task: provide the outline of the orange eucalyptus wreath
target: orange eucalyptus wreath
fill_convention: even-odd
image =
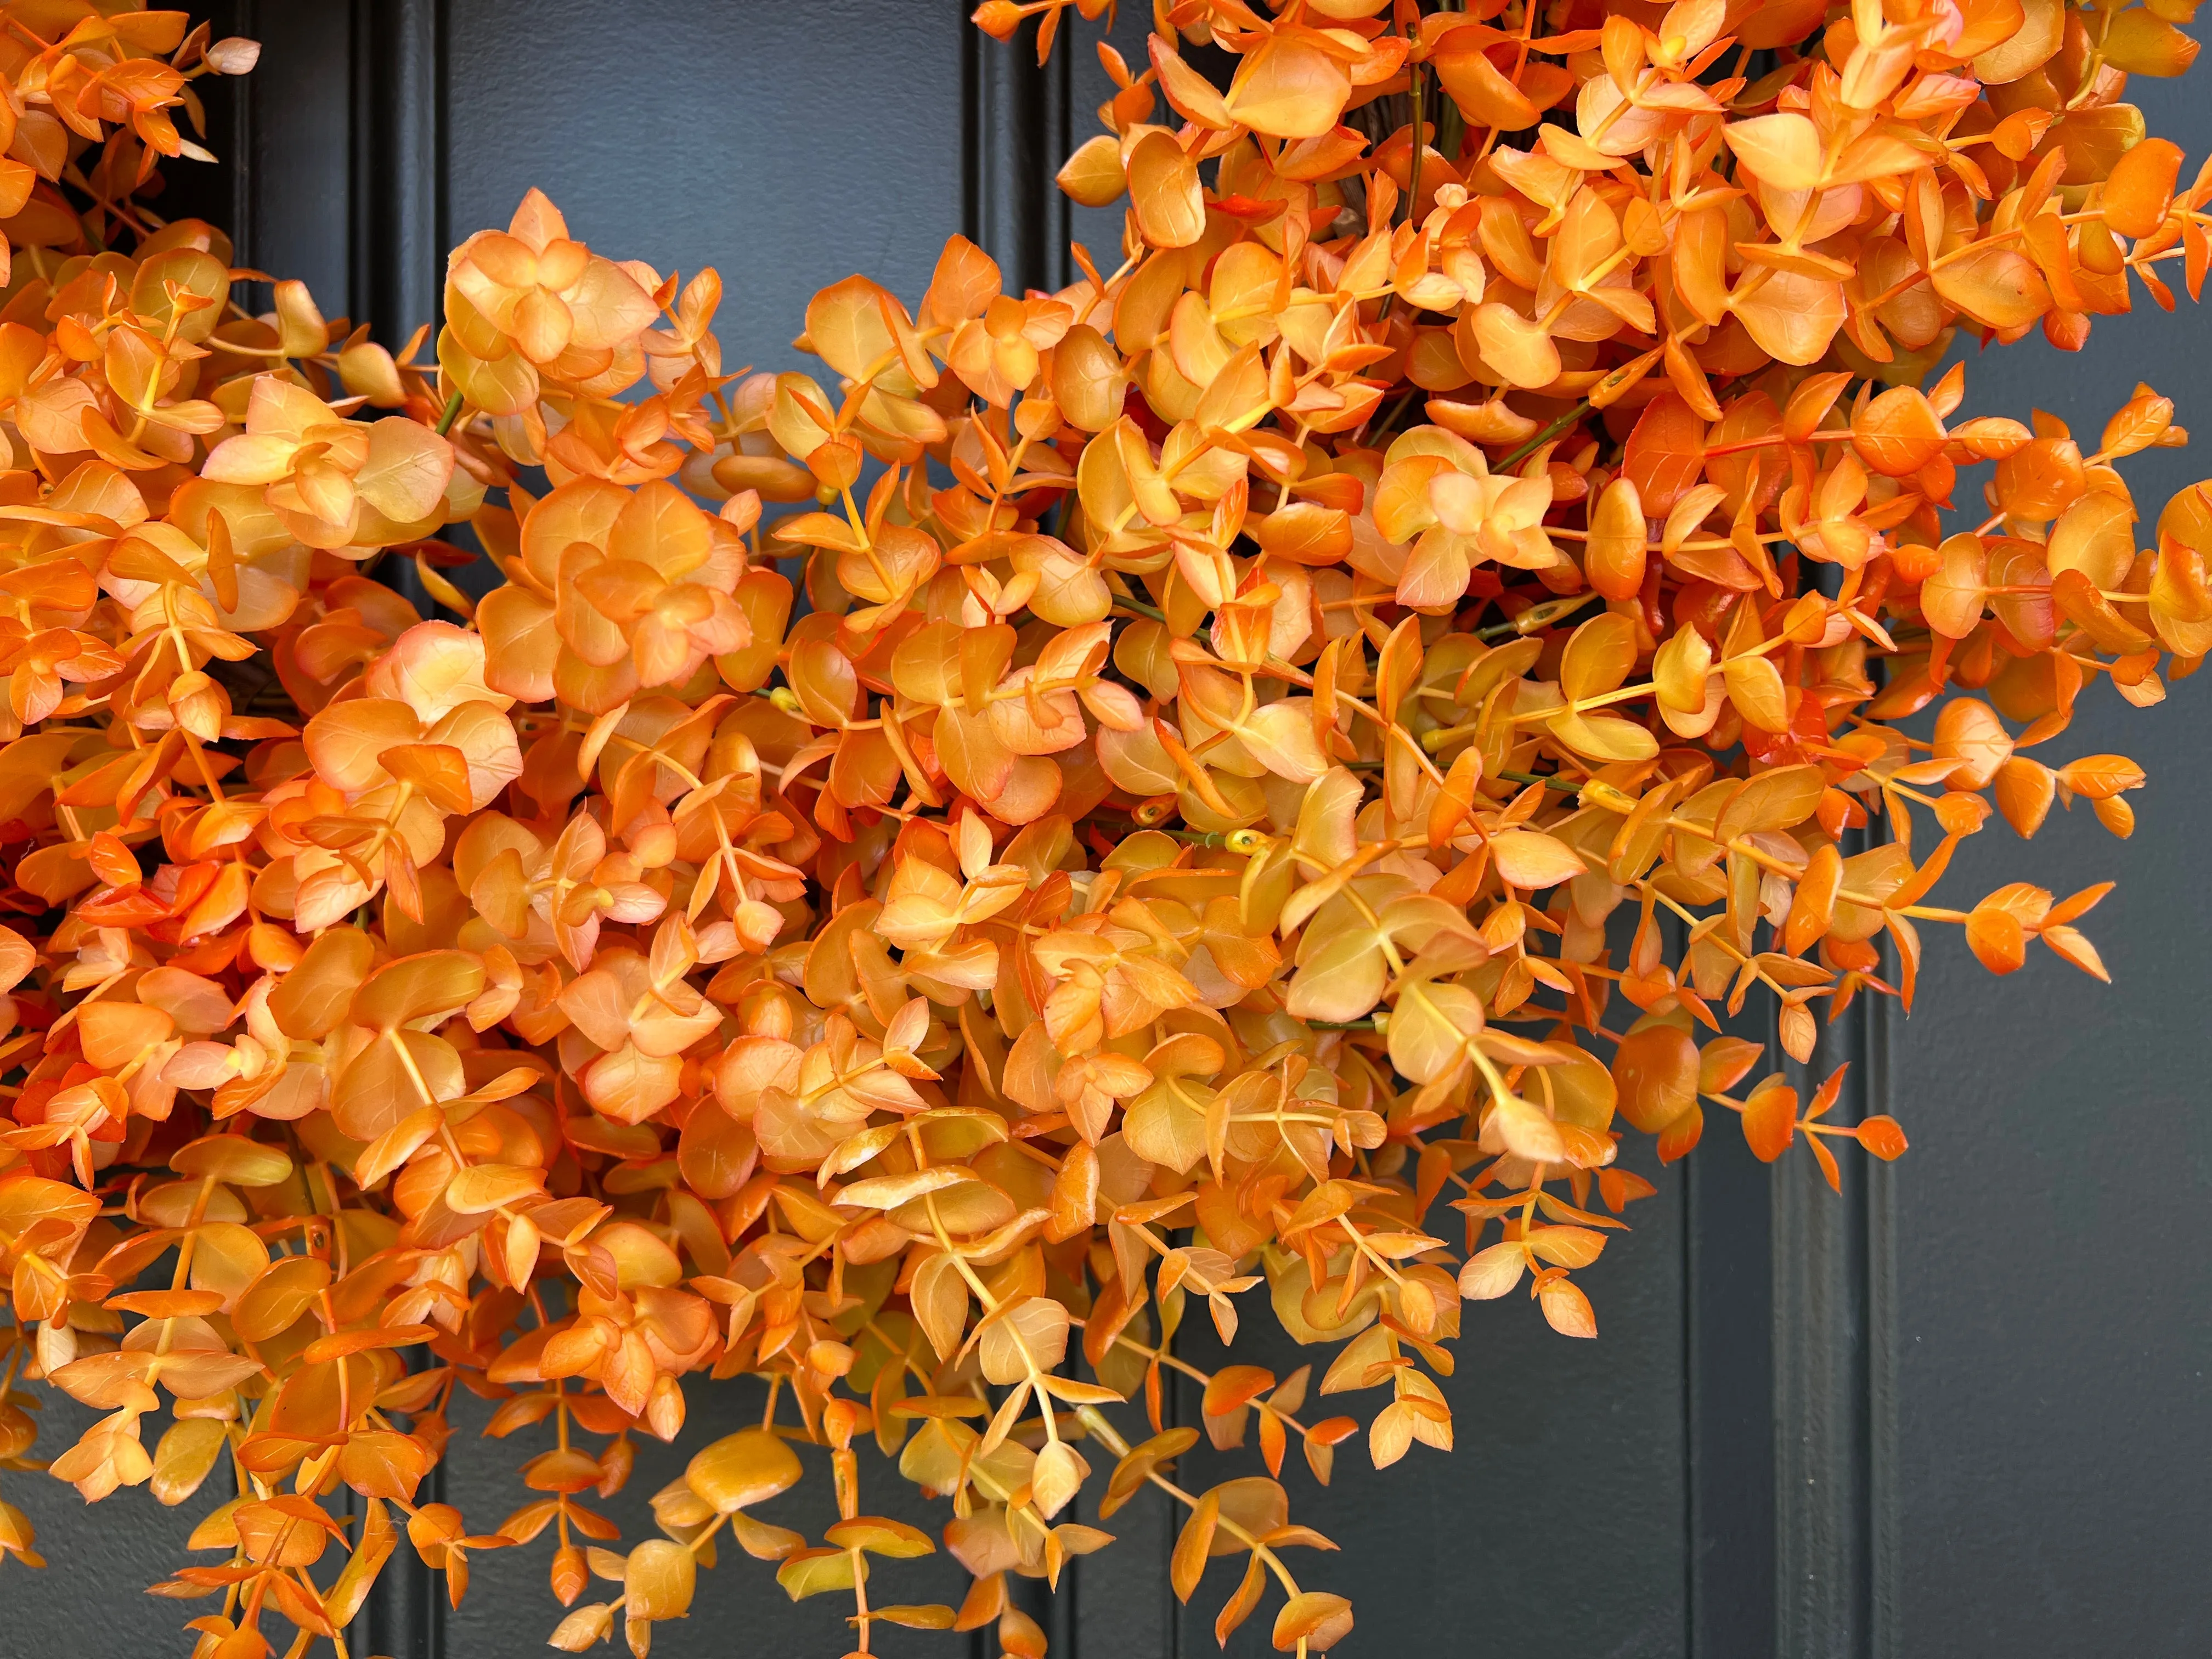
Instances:
[[[1559,1333],[1596,1334],[1577,1281],[1650,1183],[1615,1163],[1629,1129],[1678,1159],[1723,1107],[1761,1158],[1905,1149],[1893,1121],[1834,1124],[1720,1023],[1765,987],[1791,1057],[1857,996],[1912,998],[1925,923],[1955,924],[1992,971],[2020,969],[2033,943],[2102,978],[2078,921],[2100,898],[2008,884],[1962,910],[1929,902],[1953,850],[1996,809],[2021,836],[2079,797],[2122,836],[2143,773],[2119,756],[2040,760],[2093,681],[2147,705],[2212,647],[2212,493],[2193,487],[2144,530],[2117,463],[2185,434],[2146,387],[2091,441],[2048,416],[1960,422],[1956,333],[2083,346],[2094,318],[2203,283],[2211,186],[2124,100],[2129,76],[2183,71],[2190,0],[1157,0],[1146,64],[1098,48],[1118,88],[1060,181],[1078,201],[1127,204],[1119,260],[1058,293],[1006,294],[993,260],[956,236],[914,308],[860,276],[816,296],[801,340],[820,374],[726,374],[711,269],[688,279],[587,249],[542,195],[452,252],[441,331],[393,354],[283,281],[256,316],[220,230],[158,217],[139,193],[198,116],[195,82],[251,68],[256,48],[107,0],[9,0],[0,45],[0,842],[6,842],[0,1456],[81,1490],[230,1488],[160,1593],[191,1602],[198,1659],[335,1649],[402,1533],[459,1600],[472,1551],[545,1547],[565,1650],[684,1615],[720,1540],[769,1561],[790,1595],[850,1593],[860,1653],[890,1625],[976,1629],[1044,1651],[1005,1586],[1111,1541],[1066,1509],[1087,1482],[1101,1522],[1152,1486],[1188,1510],[1171,1576],[1188,1599],[1212,1557],[1242,1558],[1222,1637],[1272,1598],[1275,1647],[1319,1652],[1351,1629],[1350,1602],[1300,1581],[1280,1468],[1293,1440],[1320,1480],[1359,1421],[1309,1402],[1367,1394],[1366,1452],[1378,1466],[1453,1436],[1443,1393],[1462,1304],[1528,1287]],[[678,1437],[689,1386],[763,1378],[763,1425],[702,1447],[628,1551],[586,1501],[626,1479],[635,1431]],[[556,1426],[504,1518],[417,1500],[458,1387],[499,1401],[491,1432]],[[963,1607],[887,1603],[872,1576],[940,1540],[864,1510],[854,1443],[868,1435],[950,1513],[940,1539],[975,1581]],[[1228,1340],[1258,1299],[1320,1369],[1195,1370],[1172,1346],[1195,1304]],[[1202,1379],[1206,1431],[1265,1469],[1192,1492],[1170,1471],[1198,1431],[1160,1426],[1162,1367]],[[838,1516],[817,1540],[747,1513],[801,1479],[800,1443],[827,1451]],[[32,1381],[104,1413],[77,1443],[33,1461]],[[989,1],[975,21],[1048,52],[1069,0]],[[0,1501],[0,1553],[40,1565],[26,1519]],[[445,572],[481,556],[500,582],[473,602]]]

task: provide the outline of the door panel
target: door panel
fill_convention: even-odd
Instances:
[[[2019,878],[2067,894],[2103,878],[2120,885],[2085,921],[2114,979],[2107,988],[2051,959],[1995,981],[1953,940],[1923,982],[1923,1012],[1897,1033],[1899,1093],[1914,1147],[1898,1169],[1902,1621],[1917,1651],[2062,1654],[2096,1647],[2162,1656],[2203,1653],[2212,1637],[2212,1607],[2189,1559],[2212,1533],[2203,1473],[2211,1455],[2211,1251],[2204,1213],[2212,1157],[2201,1060],[2212,922],[2203,831],[2212,798],[2202,766],[2202,683],[2185,682],[2159,709],[2124,708],[2109,690],[2054,748],[2067,756],[2118,750],[2150,768],[2135,836],[2118,842],[2081,806],[2053,820],[2027,848],[1998,825],[1954,866],[1963,902]],[[2097,421],[2127,396],[2130,378],[2114,398],[2083,398]]]
[[[850,1595],[829,1594],[793,1604],[775,1583],[773,1564],[754,1560],[724,1540],[715,1566],[702,1571],[690,1618],[655,1628],[653,1651],[669,1659],[701,1659],[738,1652],[799,1656],[840,1654],[852,1646]],[[562,1612],[546,1587],[550,1534],[532,1546],[477,1557],[463,1605],[443,1612],[443,1653],[456,1656],[518,1655],[539,1650]],[[714,1438],[761,1421],[766,1387],[747,1381],[687,1386],[690,1419],[678,1446],[638,1437],[636,1466],[624,1490],[611,1501],[583,1494],[585,1505],[621,1524],[623,1547],[656,1533],[648,1501],[681,1475],[692,1454]],[[518,1462],[554,1443],[546,1428],[526,1430],[503,1442],[479,1438],[491,1409],[486,1402],[471,1401],[457,1407],[455,1443],[446,1474],[445,1496],[477,1527],[489,1528],[532,1497],[515,1473]],[[870,1584],[872,1603],[960,1602],[968,1578],[948,1554],[918,1560],[877,1562]],[[836,1517],[827,1453],[801,1449],[808,1474],[798,1488],[749,1512],[763,1521],[807,1532],[812,1542]],[[929,1503],[870,1451],[863,1462],[860,1512],[892,1516],[937,1532],[945,1518],[945,1505]],[[961,1642],[963,1638],[884,1632],[907,1646]],[[608,1600],[614,1587],[594,1584],[582,1600]]]
[[[1658,1196],[1631,1206],[1632,1233],[1615,1236],[1601,1261],[1580,1276],[1598,1310],[1599,1340],[1571,1341],[1552,1332],[1526,1293],[1462,1306],[1455,1375],[1443,1386],[1454,1413],[1455,1449],[1445,1454],[1417,1443],[1400,1463],[1376,1471],[1363,1432],[1340,1445],[1331,1486],[1320,1488],[1293,1448],[1284,1468],[1293,1522],[1310,1525],[1339,1545],[1341,1553],[1285,1553],[1303,1586],[1348,1595],[1356,1605],[1358,1651],[1376,1654],[1524,1650],[1653,1659],[1685,1653],[1688,1600],[1681,1172],[1628,1160],[1660,1186]],[[1337,1347],[1300,1348],[1276,1327],[1255,1291],[1245,1298],[1234,1359],[1284,1375],[1310,1362],[1316,1370],[1304,1422],[1352,1413],[1365,1422],[1389,1400],[1385,1389],[1322,1396],[1317,1389]],[[1237,1585],[1234,1559],[1215,1566],[1176,1622],[1182,1655],[1215,1652],[1214,1619]],[[1220,1454],[1203,1443],[1182,1465],[1188,1490],[1259,1471],[1255,1446]],[[1229,1359],[1194,1304],[1177,1350],[1208,1371]],[[1272,1653],[1267,1630],[1279,1599],[1272,1586],[1267,1603],[1229,1644],[1239,1659]],[[1200,1424],[1196,1387],[1187,1382],[1178,1394],[1180,1421]],[[1457,1217],[1440,1211],[1431,1226],[1456,1237]],[[1154,1595],[1164,1573],[1149,1562]]]
[[[755,0],[704,8],[689,0],[644,0],[610,10],[577,0],[457,0],[446,16],[445,219],[455,240],[483,225],[503,226],[524,192],[535,185],[566,211],[577,234],[616,258],[637,258],[688,276],[708,264],[720,269],[726,294],[721,329],[727,368],[799,367],[788,342],[802,330],[806,300],[828,282],[863,270],[902,295],[918,295],[963,207],[961,70],[964,24],[954,9],[879,0],[836,0],[797,6]]]
[[[0,1493],[27,1514],[49,1565],[41,1571],[27,1571],[11,1559],[0,1589],[0,1654],[9,1659],[76,1653],[107,1658],[191,1651],[179,1628],[201,1609],[141,1593],[191,1559],[181,1547],[198,1520],[233,1495],[227,1480],[216,1476],[177,1510],[165,1510],[143,1489],[118,1493],[99,1505],[86,1505],[70,1486],[40,1475],[9,1474]],[[50,1461],[106,1414],[44,1389],[38,1456]]]
[[[1965,846],[1948,885],[1962,907],[2007,880],[2030,880],[2063,896],[2101,879],[2118,886],[2083,922],[2113,977],[2108,988],[2039,951],[2019,975],[1994,980],[1953,939],[1933,954],[1917,1015],[1893,1024],[1897,1099],[1914,1147],[1893,1170],[1897,1186],[1901,1620],[1916,1652],[2071,1653],[2095,1647],[2160,1656],[2203,1653],[2212,1640],[2212,1608],[2200,1572],[2212,1505],[2201,1474],[2212,1457],[2212,1116],[2206,1113],[2203,1030],[2212,975],[2212,886],[2207,884],[2205,828],[2212,806],[2204,730],[2212,685],[2201,677],[2175,684],[2163,705],[2136,710],[2099,686],[2069,732],[2035,754],[2051,763],[2102,751],[2130,755],[2149,772],[2132,839],[2115,840],[2079,802],[2025,846],[2000,823]],[[1968,362],[1969,414],[2050,410],[2089,442],[2140,380],[2177,399],[2177,419],[2201,434],[2190,449],[2148,451],[2122,464],[2144,519],[2136,542],[2150,545],[2155,514],[2172,494],[2212,474],[2212,405],[2204,375],[2212,317],[2182,296],[2178,313],[2164,315],[2139,295],[2135,314],[2096,319],[2088,352],[2063,356],[2037,339]],[[2150,126],[2197,159],[2212,142],[2212,112],[2203,85],[2132,79]]]

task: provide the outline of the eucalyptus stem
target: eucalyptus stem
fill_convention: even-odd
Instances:
[[[1585,399],[1495,465],[1498,470],[1503,471],[1516,465],[1571,428],[1591,410],[1591,404]]]
[[[1560,778],[1556,775],[1539,775],[1520,771],[1501,769],[1489,775],[1501,779],[1524,784],[1539,784],[1564,793],[1580,794],[1583,786]]]

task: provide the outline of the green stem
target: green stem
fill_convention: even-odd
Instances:
[[[1583,593],[1540,601],[1509,619],[1474,629],[1476,638],[1486,641],[1531,634],[1549,627],[1601,597],[1593,590],[1585,590]]]
[[[1374,428],[1369,441],[1380,446],[1384,439],[1391,435],[1398,419],[1421,392],[1417,386],[1406,392],[1385,411],[1382,419]]]
[[[1490,775],[1501,779],[1527,784],[1540,784],[1551,789],[1571,794],[1579,794],[1583,786],[1559,779],[1555,775],[1546,775],[1511,770],[1500,770]]]
[[[1424,137],[1424,70],[1417,65],[1410,77],[1413,140],[1409,168],[1409,185],[1407,199],[1407,217],[1408,225],[1418,228],[1420,222],[1418,204],[1425,142]]]
[[[1552,423],[1530,440],[1494,465],[1496,470],[1502,471],[1516,465],[1571,428],[1591,410],[1591,404],[1584,401]]]
[[[454,423],[463,405],[464,400],[462,392],[456,390],[452,394],[434,429],[437,434],[442,437],[447,435]]]

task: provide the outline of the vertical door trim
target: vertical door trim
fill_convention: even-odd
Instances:
[[[971,24],[965,0],[952,0],[962,45],[963,233],[999,263],[1004,291],[1018,295],[1031,289],[1058,289],[1072,281],[1070,204],[1054,183],[1057,161],[1071,147],[1071,64],[1075,40],[1063,37],[1045,65],[1036,64],[1034,23],[1024,26],[1012,42],[998,42]],[[1079,1650],[1081,1562],[1072,1557],[1062,1568],[1056,1593],[1040,1582],[1014,1577],[1009,1585],[1012,1602],[1042,1628],[1054,1659],[1076,1659]],[[987,1659],[1000,1650],[994,1626],[972,1633],[973,1659]]]
[[[1058,289],[1072,281],[1070,205],[1055,184],[1057,162],[1072,147],[1072,66],[1074,40],[1060,39],[1048,64],[1036,64],[1034,25],[1025,27],[1011,43],[995,41],[967,21],[965,4],[958,4],[963,46],[963,233],[1000,263],[1006,290],[1018,295],[1030,289]]]
[[[1776,1576],[1775,1650],[1780,1659],[1898,1659],[1898,1571],[1893,1182],[1891,1169],[1847,1143],[1838,1147],[1844,1191],[1831,1192],[1813,1157],[1796,1147],[1773,1170],[1772,1279]],[[1889,1011],[1886,1000],[1863,992],[1838,1022],[1823,1027],[1809,1064],[1789,1070],[1805,1100],[1838,1064],[1851,1065],[1839,1099],[1826,1121],[1849,1124],[1890,1109]]]
[[[397,352],[420,325],[438,325],[448,224],[446,153],[447,7],[444,0],[352,0],[352,120],[348,311],[356,325],[368,323],[374,338]],[[445,1659],[447,1601],[443,1577],[428,1567],[410,1543],[397,1548],[381,1572],[349,1637],[350,1650],[393,1659]],[[387,561],[383,578],[427,616],[432,606],[410,562]],[[427,1476],[419,1501],[441,1504],[446,1497],[446,1464],[442,1456]],[[415,1368],[433,1363],[426,1350],[406,1350]],[[434,337],[416,361],[435,361]]]
[[[1782,1335],[1771,1265],[1775,1253],[1774,1173],[1752,1158],[1730,1115],[1717,1108],[1707,1115],[1705,1142],[1685,1160],[1684,1393],[1688,1577],[1685,1651],[1698,1659],[1759,1659],[1773,1649],[1778,1555],[1774,1425],[1776,1346]],[[1771,1018],[1765,1030],[1746,1033],[1773,1042]]]
[[[221,136],[216,154],[227,174],[229,220],[220,228],[231,236],[235,263],[248,269],[258,266],[254,244],[257,222],[253,171],[256,100],[252,92],[255,83],[251,76],[223,85],[220,104],[207,97],[211,122],[221,123]],[[230,33],[258,41],[257,0],[231,0],[227,11],[218,9],[214,15],[219,34],[227,21]]]
[[[443,0],[357,0],[353,12],[355,101],[349,311],[356,323],[368,322],[377,338],[396,350],[419,325],[436,323],[448,232],[445,130],[447,9]]]

